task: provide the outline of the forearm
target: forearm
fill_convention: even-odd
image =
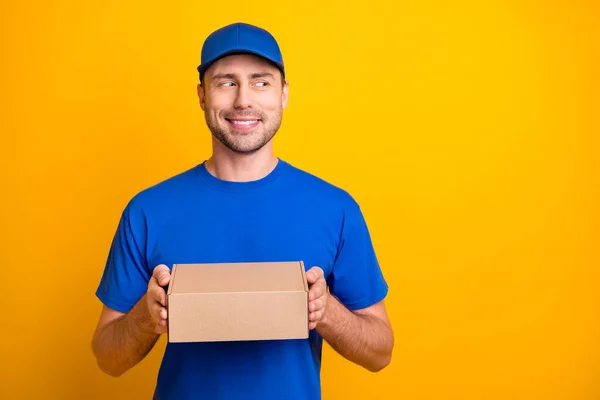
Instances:
[[[329,295],[327,302],[327,308],[323,318],[316,327],[317,331],[329,344],[335,350],[345,358],[373,372],[377,372],[389,364],[391,358],[393,346],[393,333],[390,327],[383,321],[377,318],[366,315],[360,315],[349,310],[333,296]]]
[[[141,361],[150,351],[156,342],[159,336],[154,329],[147,305],[146,296],[143,296],[130,312],[115,319],[97,331],[93,339],[92,347],[100,368],[109,375],[118,377]]]

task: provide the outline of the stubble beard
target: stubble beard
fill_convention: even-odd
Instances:
[[[225,111],[220,113],[222,119],[215,117],[210,113],[205,113],[205,117],[207,125],[213,136],[219,140],[222,144],[237,154],[248,155],[254,154],[262,148],[273,139],[281,125],[282,119],[282,110],[278,109],[276,114],[271,117],[267,117],[264,113],[255,111]],[[232,133],[232,130],[225,118],[233,118],[236,117],[256,117],[260,118],[260,128],[248,133],[242,132]]]

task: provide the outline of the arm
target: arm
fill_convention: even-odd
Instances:
[[[323,271],[318,267],[312,267],[306,274],[307,280],[310,285],[309,296],[309,328],[314,329],[342,356],[372,372],[378,372],[387,366],[391,360],[394,341],[393,332],[387,314],[384,302],[380,301],[368,307],[350,312],[335,296],[328,293],[326,281],[323,276]]]
[[[309,319],[311,328],[316,328],[317,332],[343,357],[373,372],[379,371],[388,365],[391,361],[394,339],[393,334],[384,303],[388,288],[377,258],[366,222],[359,206],[351,197],[349,202],[345,204],[343,219],[341,223],[340,239],[333,264],[325,278],[321,269],[315,269],[316,273],[306,272],[313,292],[309,304],[310,310]]]
[[[170,275],[167,266],[160,266],[154,269],[153,275],[148,285],[148,291],[128,313],[122,313],[104,306],[92,342],[92,349],[97,361],[98,365],[102,371],[114,377],[118,377],[142,361],[154,346],[160,335],[166,331],[166,294],[163,286],[169,283]]]
[[[350,311],[332,295],[327,295],[327,306],[322,318],[318,323],[316,328],[318,333],[329,343],[334,350],[347,359],[363,367],[372,372],[378,372],[388,365],[391,360],[394,341],[393,333],[389,322],[383,301],[361,310]]]
[[[147,307],[146,295],[145,295],[127,315],[104,306],[96,331],[93,338],[92,347],[93,352],[96,357],[98,365],[102,371],[114,377],[118,377],[137,364],[149,353],[159,336],[153,328]]]

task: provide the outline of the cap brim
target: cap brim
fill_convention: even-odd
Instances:
[[[200,75],[201,81],[204,75],[204,74],[209,67],[217,61],[225,57],[233,55],[248,54],[255,55],[260,57],[271,63],[279,69],[285,78],[285,70],[283,64],[274,60],[262,53],[257,51],[246,49],[234,49],[225,52],[213,58],[198,66],[197,69]]]

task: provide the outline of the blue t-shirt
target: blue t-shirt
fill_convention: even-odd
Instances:
[[[303,261],[307,270],[314,265],[322,268],[331,292],[350,310],[365,308],[385,298],[388,289],[373,248],[369,232],[359,206],[347,192],[280,159],[275,169],[264,178],[249,182],[230,182],[218,179],[209,173],[203,163],[143,191],[132,198],[122,214],[96,295],[108,307],[126,314],[145,293],[154,267],[160,264],[193,263]],[[297,400],[316,400],[321,398],[320,374],[322,339],[313,329],[308,339],[290,340],[195,343],[168,343],[159,371],[154,399]]]

